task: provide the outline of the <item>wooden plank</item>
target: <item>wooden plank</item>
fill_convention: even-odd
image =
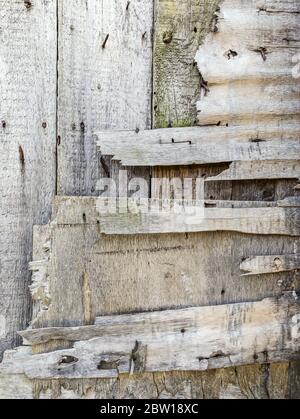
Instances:
[[[170,127],[193,126],[196,120],[196,103],[201,93],[201,78],[194,61],[195,55],[198,48],[211,28],[212,19],[220,2],[219,0],[160,0],[155,3],[154,59],[153,65],[154,95],[153,101],[154,109],[153,116],[154,126],[162,128]]]
[[[298,297],[291,293],[279,299],[267,299],[260,302],[206,307],[160,312],[98,318],[94,327],[27,331],[27,339],[39,343],[51,339],[61,339],[75,341],[73,349],[37,355],[30,355],[29,351],[22,349],[22,353],[15,357],[6,357],[0,369],[2,373],[24,374],[30,379],[87,378],[108,378],[130,373],[174,371],[205,371],[211,369],[266,362],[295,360],[299,359],[300,338],[298,329],[300,314]],[[284,331],[281,325],[285,325]]]
[[[282,272],[295,271],[300,269],[300,254],[291,254],[289,255],[282,255],[262,256],[258,256],[245,260],[240,266],[241,271],[246,272],[241,276],[246,276],[257,275]]]
[[[291,140],[287,138],[278,140],[272,139],[265,132],[264,139],[257,140],[251,136],[251,131],[243,129],[241,131],[237,128],[233,129],[218,127],[209,128],[203,127],[183,128],[134,132],[104,132],[98,133],[98,145],[103,155],[112,155],[113,159],[119,161],[125,166],[168,166],[202,164],[242,161],[281,160],[297,160],[300,150],[300,144],[299,139]]]
[[[96,151],[96,146],[92,139],[95,130],[108,129],[145,129],[151,127],[152,51],[153,0],[131,0],[128,7],[128,0],[86,0],[59,1],[59,38],[58,89],[58,130],[61,144],[58,148],[58,194],[77,195],[97,195],[96,182],[102,176],[114,176],[114,172],[117,168],[100,159]],[[149,177],[149,172],[145,171],[140,176]]]
[[[300,163],[298,160],[288,161],[271,160],[269,161],[262,161],[240,162],[233,162],[228,169],[216,176],[210,177],[206,179],[207,182],[214,181],[231,181],[265,179],[299,179],[300,175]]]
[[[295,64],[292,59],[297,53],[300,41],[295,34],[299,32],[300,24],[298,14],[293,12],[298,6],[296,0],[287,4],[283,2],[271,1],[265,6],[258,0],[246,4],[241,0],[224,0],[221,5],[221,10],[217,19],[216,32],[211,32],[200,47],[196,57],[199,70],[204,78],[208,83],[208,89],[198,103],[199,119],[200,124],[214,124],[218,123],[234,125],[251,122],[261,126],[278,120],[278,132],[284,132],[286,126],[290,124],[297,126],[299,118],[299,104],[295,99],[295,92],[299,89],[293,77]],[[238,32],[240,37],[235,37]]]
[[[279,203],[280,207],[266,206],[261,205],[232,208],[232,205],[228,208],[206,206],[204,201],[164,201],[143,199],[139,200],[128,199],[124,200],[97,198],[57,198],[54,221],[58,226],[79,225],[97,225],[101,234],[116,235],[154,234],[198,232],[232,231],[249,234],[300,236],[300,228],[298,220],[299,212],[296,208],[285,207],[285,203]]]
[[[48,223],[50,215],[52,199],[55,193],[55,181],[56,175],[55,162],[56,140],[56,41],[57,33],[56,0],[50,0],[46,2],[33,2],[30,8],[22,1],[10,1],[0,0],[1,22],[0,41],[1,45],[0,64],[0,89],[1,93],[0,114],[0,231],[1,241],[0,245],[1,263],[0,286],[0,360],[4,350],[20,343],[16,331],[26,327],[30,319],[31,303],[28,288],[31,276],[27,264],[32,258],[32,228],[34,223]]]

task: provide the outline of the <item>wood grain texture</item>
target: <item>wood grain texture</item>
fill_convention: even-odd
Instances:
[[[1,373],[24,374],[30,379],[89,378],[113,378],[123,374],[150,372],[183,371],[203,371],[234,366],[279,361],[297,360],[299,356],[300,337],[298,320],[300,319],[299,301],[296,294],[289,294],[279,299],[268,299],[261,302],[205,307],[161,312],[97,318],[95,327],[45,329],[30,331],[23,334],[27,342],[38,344],[45,343],[50,340],[69,340],[75,342],[72,349],[37,355],[30,355],[29,351],[22,348],[16,356],[7,354],[0,369]]]
[[[217,123],[235,125],[252,123],[262,128],[262,124],[268,125],[272,121],[278,123],[278,132],[284,133],[286,127],[291,125],[297,127],[299,118],[299,87],[293,76],[295,64],[292,58],[298,53],[299,41],[297,34],[300,26],[299,13],[295,13],[295,9],[299,11],[299,2],[269,1],[265,5],[259,0],[250,1],[246,4],[241,0],[224,0],[220,6],[220,10],[217,14],[216,32],[212,32],[205,38],[205,42],[201,45],[196,58],[199,70],[208,84],[209,91],[205,91],[202,98],[198,103],[199,121],[201,125]]]
[[[238,78],[243,76],[242,69],[247,76],[247,68],[253,71],[254,67],[249,60],[244,67],[237,66],[237,75],[227,81],[228,67],[235,69],[235,58],[228,63],[223,54],[239,40],[241,23],[245,26],[241,30],[246,33],[248,26],[247,19],[238,20],[253,4],[258,13],[265,13],[264,22],[253,30],[251,34],[252,40],[264,33],[264,27],[270,28],[271,24],[265,21],[268,16],[274,23],[272,29],[273,35],[278,38],[276,33],[278,29],[275,19],[282,15],[281,22],[298,16],[299,2],[294,0],[284,1],[269,1],[244,3],[236,2],[236,7],[223,13],[223,2],[218,3],[211,15],[209,30],[204,31],[201,47],[195,59],[203,64],[199,69],[203,77],[192,80],[187,76],[178,95],[172,95],[175,75],[177,47],[171,42],[166,49],[168,55],[163,56],[161,67],[167,69],[171,61],[172,69],[163,80],[167,80],[166,86],[159,93],[159,100],[164,94],[164,90],[172,93],[167,95],[161,118],[159,113],[154,114],[154,128],[193,125],[197,110],[188,104],[182,105],[176,116],[172,118],[170,110],[178,108],[177,103],[184,104],[184,99],[195,93],[195,97],[199,97],[199,82],[205,82],[201,86],[201,99],[198,105],[198,111],[205,109],[205,114],[198,114],[198,123],[203,126],[208,122],[234,125],[243,123],[236,118],[236,113],[245,113],[245,107],[236,108],[248,97],[248,105],[252,112],[254,124],[247,122],[254,130],[254,138],[259,138],[269,126],[274,126],[277,135],[288,131],[298,130],[298,116],[285,116],[283,123],[280,117],[268,118],[268,123],[261,123],[262,117],[257,122],[256,107],[250,106],[253,95],[251,82]],[[258,295],[263,296],[275,294],[279,288],[292,287],[299,289],[298,275],[282,274],[262,275],[259,279],[248,277],[241,288],[236,281],[236,257],[242,257],[247,253],[267,255],[286,253],[290,245],[293,253],[299,246],[298,240],[292,240],[289,244],[285,239],[279,244],[274,238],[269,242],[266,238],[253,236],[250,241],[239,235],[217,233],[212,235],[187,235],[187,244],[192,245],[196,239],[199,250],[196,257],[204,261],[199,268],[201,273],[194,291],[199,288],[205,304],[212,304],[217,300],[230,302],[255,299]],[[170,377],[174,389],[190,388],[189,382],[201,384],[204,393],[192,386],[192,394],[209,398],[285,398],[294,397],[293,388],[298,388],[297,366],[285,364],[280,365],[275,364],[256,368],[252,367],[244,368],[239,367],[234,370],[218,370],[216,374],[208,375],[198,373],[194,376]],[[258,173],[254,171],[250,181],[217,181],[207,182],[205,196],[209,199],[257,200],[272,201],[292,195],[297,184],[295,181],[253,180]],[[153,177],[164,177],[168,179],[175,177],[211,177],[216,176],[229,167],[215,165],[201,168],[153,168]],[[298,52],[294,50],[282,53],[282,64],[279,58],[279,53],[273,54],[272,64],[267,64],[270,74],[274,73],[273,66],[282,81],[287,73],[285,81],[288,87],[289,97],[294,101],[291,91],[293,84],[288,68],[292,69],[295,65],[292,57]],[[284,97],[275,96],[280,101],[286,101],[284,88],[274,88],[262,81],[259,94],[255,93],[255,99],[262,96],[266,89],[266,98],[275,91],[280,92]],[[257,52],[257,72],[253,84],[262,75],[266,80],[265,62],[262,57],[261,52]],[[225,32],[220,30],[220,26],[227,17],[232,36],[228,46],[221,43]],[[220,72],[224,83],[224,87],[212,84],[211,79]],[[287,28],[287,33],[282,38],[288,43],[299,38]],[[241,87],[242,95],[233,95],[231,86]],[[187,32],[191,27],[192,15],[184,22]],[[216,40],[222,55],[214,56]],[[261,113],[269,108],[262,103],[257,110]],[[200,15],[197,22],[205,27],[207,17],[202,20]],[[188,255],[183,255],[187,265],[192,265]],[[217,263],[221,255],[227,255],[228,259],[222,257],[222,266]],[[213,112],[222,114],[222,108],[224,115],[219,119]],[[209,273],[214,279],[214,286],[209,279]],[[185,294],[185,302],[190,301],[190,297]],[[232,105],[232,116],[228,109]],[[210,254],[206,254],[206,249],[210,249]],[[160,192],[154,191],[159,198]],[[229,256],[228,249],[233,250]],[[279,247],[281,252],[275,252]],[[182,54],[186,53],[182,47]]]
[[[112,176],[118,168],[100,160],[93,137],[94,131],[104,129],[142,129],[151,128],[152,54],[153,0],[132,0],[127,8],[128,0],[89,0],[85,2],[81,0],[71,0],[67,1],[59,1],[59,12],[58,119],[58,130],[61,141],[58,151],[58,194],[81,195],[97,195],[96,182],[102,176]],[[143,172],[144,177],[150,176]]]
[[[114,160],[119,161],[125,166],[155,166],[198,165],[227,162],[267,160],[296,160],[300,153],[300,139],[290,140],[287,132],[285,138],[278,140],[269,137],[266,133],[264,137],[271,141],[263,139],[258,140],[251,136],[251,131],[237,128],[233,130],[221,127],[208,128],[199,127],[197,128],[185,128],[157,130],[136,133],[128,132],[99,133],[98,145],[102,154],[112,156]]]
[[[153,125],[158,128],[192,126],[196,123],[196,103],[200,96],[201,88],[201,78],[194,60],[197,49],[211,28],[212,21],[220,1],[216,0],[211,1],[203,0],[157,0],[155,4],[154,59],[153,67],[154,71],[154,100]]]
[[[281,179],[299,179],[300,173],[300,162],[297,160],[292,161],[276,160],[271,161],[233,162],[228,169],[225,170],[216,176],[207,178],[206,181],[229,181],[252,180],[263,180],[270,179],[268,180]]]
[[[0,234],[1,238],[0,249],[0,359],[3,351],[19,343],[16,332],[27,327],[31,313],[31,302],[28,287],[30,283],[30,272],[27,265],[32,258],[32,224],[49,222],[52,199],[55,193],[56,99],[56,0],[36,1],[29,10],[23,1],[8,1],[0,0],[1,20],[0,41],[1,45],[0,60],[0,89],[1,93],[0,112]]]
[[[164,201],[143,199],[139,200],[123,200],[96,198],[56,198],[53,222],[59,226],[82,225],[95,225],[101,234],[114,235],[127,235],[206,232],[229,231],[250,234],[300,236],[299,209],[289,205],[289,201],[279,201],[276,206],[265,206],[261,203],[249,202],[237,204],[235,209],[233,203],[227,208],[218,207],[217,203],[205,203],[205,201]],[[217,208],[206,208],[213,205]]]
[[[295,271],[300,269],[300,255],[296,253],[295,254],[285,255],[259,256],[254,257],[246,260],[242,263],[240,267],[241,271],[245,272],[243,276],[255,275],[259,275],[269,273],[275,273],[282,272]]]

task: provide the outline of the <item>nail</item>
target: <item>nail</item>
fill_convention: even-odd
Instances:
[[[105,39],[102,45],[102,48],[105,49],[107,42],[109,38],[109,34],[107,34]]]

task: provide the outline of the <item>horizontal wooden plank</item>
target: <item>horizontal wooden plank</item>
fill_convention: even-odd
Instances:
[[[104,131],[97,133],[97,143],[102,154],[113,156],[113,160],[118,160],[125,166],[165,166],[190,165],[242,161],[289,160],[297,160],[300,153],[300,145],[299,136],[295,138],[295,133],[289,133],[287,128],[286,138],[276,136],[276,132],[272,127],[257,137],[257,130],[243,127],[233,129],[228,127],[202,127],[161,129],[135,132],[127,131]]]
[[[69,340],[75,342],[72,349],[37,355],[32,355],[29,347],[7,354],[0,368],[2,374],[22,374],[32,379],[93,378],[115,377],[119,375],[138,372],[177,371],[203,371],[211,369],[277,361],[298,359],[300,346],[299,324],[300,314],[299,300],[296,294],[288,293],[279,299],[273,298],[257,302],[194,308],[168,311],[98,318],[95,326],[72,328],[59,328],[28,331],[22,334],[27,341],[35,344],[55,339]]]
[[[245,272],[244,276],[259,275],[271,273],[287,272],[296,270],[300,270],[300,254],[296,253],[297,254],[282,255],[262,256],[258,256],[251,258],[245,260],[240,266],[241,271]]]
[[[213,202],[210,206],[203,201],[188,201],[184,202],[141,199],[140,201],[130,199],[126,200],[109,200],[102,198],[57,197],[54,206],[54,222],[58,225],[90,225],[97,224],[100,232],[104,234],[115,235],[153,234],[172,233],[200,232],[233,231],[247,234],[276,235],[285,235],[296,236],[300,235],[299,210],[295,208],[289,208],[295,203],[288,200],[278,202],[276,206],[272,206],[242,207],[232,208],[232,202],[229,208],[223,207],[218,208]],[[299,200],[295,200],[296,205]]]
[[[271,160],[269,161],[233,162],[228,169],[216,176],[207,178],[206,181],[227,181],[250,180],[275,179],[300,179],[300,160],[283,161]]]

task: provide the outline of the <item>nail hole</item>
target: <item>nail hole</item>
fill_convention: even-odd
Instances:
[[[42,126],[45,130],[47,128],[47,124],[48,123],[44,122],[43,121]]]
[[[82,132],[86,131],[85,130],[85,126],[84,122],[81,122],[80,127]]]
[[[6,127],[6,121],[2,121],[2,128],[5,129]]]
[[[66,355],[67,356],[64,356],[60,359],[59,364],[60,365],[68,365],[76,363],[80,360],[79,359],[75,357]]]
[[[30,9],[32,6],[32,2],[28,0],[24,0],[25,7],[28,9]]]

